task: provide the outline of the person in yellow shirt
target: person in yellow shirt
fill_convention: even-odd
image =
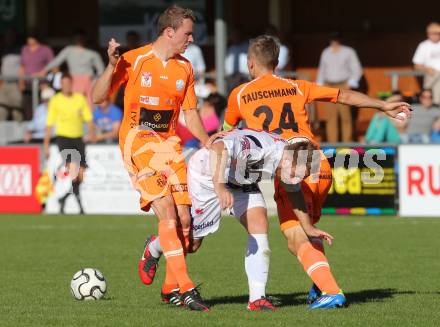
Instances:
[[[84,124],[88,123],[88,136],[84,139],[90,142],[94,142],[94,128],[91,111],[85,96],[79,93],[74,93],[73,88],[72,77],[68,74],[64,74],[61,80],[61,92],[57,93],[50,101],[48,107],[48,114],[46,124],[46,130],[44,142],[44,154],[47,160],[49,156],[49,146],[54,126],[57,144],[67,171],[72,177],[72,190],[80,208],[80,214],[84,213],[80,198],[79,187],[83,180],[84,172],[86,167],[85,144],[83,139],[84,133]],[[60,212],[64,214],[64,208],[65,202],[71,192],[69,192],[59,199],[60,207]]]

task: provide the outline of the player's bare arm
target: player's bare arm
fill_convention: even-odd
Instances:
[[[210,161],[212,174],[212,178],[215,192],[219,198],[220,205],[222,210],[233,207],[234,200],[232,194],[227,190],[226,185],[226,180],[224,175],[228,162],[228,155],[223,143],[224,142],[216,142],[211,146],[210,157]]]
[[[99,104],[103,102],[107,97],[110,89],[112,77],[113,72],[119,58],[118,48],[120,45],[113,37],[109,42],[107,52],[109,60],[108,64],[103,73],[97,80],[93,88],[92,93],[92,100],[95,104]]]
[[[206,145],[208,141],[209,137],[204,128],[198,112],[197,110],[184,110],[184,116],[186,124],[187,127],[192,134],[204,145]]]
[[[210,136],[205,144],[206,147],[209,148],[210,148],[212,144],[217,138],[221,138],[225,136],[229,131],[229,130],[227,131],[223,130],[223,131],[218,132]]]
[[[386,114],[392,118],[403,121],[411,116],[411,108],[410,104],[403,102],[387,102],[377,99],[368,96],[362,93],[350,90],[343,90],[341,89],[338,96],[338,103],[344,104],[352,106],[370,108],[375,108],[382,111]],[[402,116],[398,114],[403,113]]]

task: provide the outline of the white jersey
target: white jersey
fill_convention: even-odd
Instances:
[[[280,136],[262,131],[257,131],[249,129],[245,129],[239,130],[237,129],[230,132],[220,140],[224,143],[225,148],[228,152],[229,160],[225,174],[227,175],[228,182],[238,186],[256,183],[263,179],[270,179],[274,174],[282,158],[284,148],[287,143]]]
[[[256,187],[245,185],[254,184],[264,177],[272,177],[281,160],[286,142],[278,136],[263,132],[257,132],[253,130],[246,129],[242,130],[233,130],[220,140],[223,141],[233,167],[227,169],[227,173],[233,177],[228,180],[228,188],[234,198],[234,204],[230,213],[238,219],[249,210],[256,207],[266,208],[266,204],[260,190]],[[217,231],[220,225],[221,212],[219,201],[214,189],[210,161],[210,151],[204,148],[197,151],[190,159],[188,165],[188,189],[192,203],[191,211],[193,238],[202,238]],[[240,179],[243,183],[239,183]]]

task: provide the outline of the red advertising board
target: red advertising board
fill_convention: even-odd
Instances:
[[[41,212],[41,207],[35,195],[35,188],[40,174],[39,163],[39,147],[0,147],[0,213],[37,213]]]

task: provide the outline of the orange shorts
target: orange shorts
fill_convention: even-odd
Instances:
[[[321,161],[319,176],[319,180],[312,182],[312,176],[307,177],[304,181],[301,182],[301,187],[307,207],[308,213],[310,215],[313,225],[319,221],[321,214],[321,210],[331,186],[332,182],[332,170],[327,158],[323,157]],[[300,224],[296,216],[288,199],[287,194],[283,187],[281,186],[278,178],[275,178],[275,190],[274,199],[277,205],[280,227],[282,231]]]
[[[176,205],[191,205],[187,184],[187,173],[185,160],[179,143],[163,141],[159,142],[155,141],[148,142],[143,142],[141,147],[137,146],[132,148],[141,149],[141,151],[132,151],[133,154],[126,155],[124,159],[124,163],[130,175],[134,187],[140,194],[140,206],[142,210],[149,211],[152,201],[172,194]]]

